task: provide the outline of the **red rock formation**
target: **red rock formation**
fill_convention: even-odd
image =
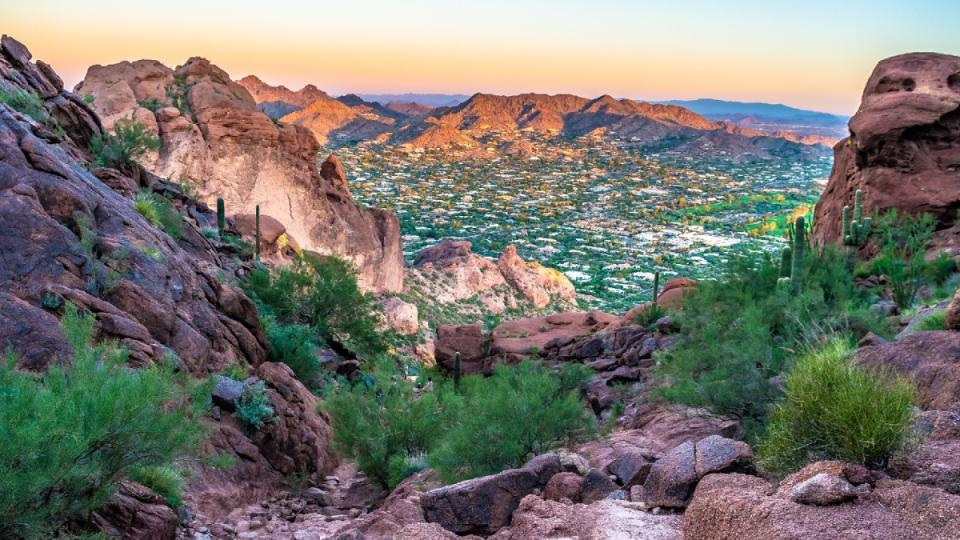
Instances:
[[[534,261],[527,263],[520,258],[514,246],[508,245],[498,260],[497,266],[507,283],[519,291],[538,309],[546,306],[555,297],[570,303],[576,303],[576,292],[572,284],[561,271],[545,267]]]
[[[284,476],[299,471],[322,477],[337,464],[329,449],[329,420],[316,412],[316,401],[286,366],[266,363],[266,342],[255,305],[242,291],[221,281],[220,273],[236,280],[239,270],[222,257],[214,245],[199,232],[215,218],[206,206],[186,197],[172,185],[136,166],[132,176],[117,170],[90,172],[84,156],[92,135],[100,132],[100,119],[75,95],[64,90],[55,74],[30,62],[28,51],[6,35],[0,41],[0,88],[30,91],[44,97],[44,106],[67,135],[59,136],[42,123],[0,104],[0,227],[4,232],[0,237],[0,342],[20,355],[20,368],[42,370],[52,362],[69,362],[72,358],[56,321],[67,301],[95,315],[97,340],[113,340],[128,350],[131,367],[147,366],[173,351],[181,370],[201,378],[235,365],[257,367],[278,418],[253,435],[244,434],[234,418],[207,419],[212,431],[204,449],[207,453],[236,456],[237,466],[225,472],[198,466],[183,498],[194,508],[222,508],[268,494],[284,485]],[[132,484],[123,486],[116,500],[93,516],[93,522],[108,532],[131,538],[170,538],[178,516],[153,493]],[[176,239],[149,223],[125,196],[140,188],[166,194],[183,215],[182,234]]]
[[[839,242],[842,207],[852,206],[856,190],[863,189],[865,213],[895,208],[908,213],[932,212],[938,219],[942,230],[955,224],[960,206],[960,57],[933,53],[912,53],[885,59],[876,66],[865,87],[860,108],[850,121],[850,137],[834,146],[835,159],[829,182],[816,207],[814,219],[814,235],[819,242]]]
[[[93,95],[93,107],[110,125],[119,118],[133,118],[159,134],[165,144],[162,151],[146,164],[151,171],[179,182],[193,183],[207,203],[222,195],[229,214],[251,214],[259,203],[262,213],[282,222],[288,234],[305,249],[342,256],[357,264],[361,286],[372,291],[399,291],[402,287],[402,259],[397,218],[388,211],[358,207],[351,199],[341,170],[339,184],[319,174],[316,163],[318,143],[307,129],[290,125],[277,125],[257,109],[255,100],[243,86],[232,81],[226,73],[203,58],[193,58],[174,71],[150,59],[89,68],[86,79],[77,86],[77,93]],[[158,108],[154,113],[146,107]]]

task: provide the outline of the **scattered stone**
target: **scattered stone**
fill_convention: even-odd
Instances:
[[[792,487],[790,491],[790,499],[797,503],[823,506],[841,503],[855,498],[857,493],[853,485],[841,478],[825,473],[820,473]]]
[[[583,479],[580,491],[580,500],[585,504],[587,504],[607,498],[610,494],[618,489],[618,486],[605,474],[598,470],[592,469]]]

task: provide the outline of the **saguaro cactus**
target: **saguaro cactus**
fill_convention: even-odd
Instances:
[[[255,250],[256,260],[260,260],[261,246],[261,240],[260,217],[260,206],[256,204],[255,219]]]
[[[782,250],[781,255],[779,278],[789,278],[792,270],[792,248],[788,245]]]
[[[806,243],[806,237],[805,218],[802,216],[798,216],[795,222],[793,237],[793,242],[791,268],[791,286],[794,292],[802,290],[803,282],[804,263]]]
[[[656,271],[654,275],[653,290],[653,294],[652,303],[655,308],[658,304],[659,290],[660,272]]]
[[[218,233],[221,237],[224,235],[225,225],[225,205],[224,201],[222,197],[217,197],[217,221]]]
[[[852,221],[851,219],[849,206],[844,206],[842,213],[841,240],[844,245],[852,247],[862,247],[866,242],[869,236],[872,225],[872,218],[868,217],[864,218],[862,205],[863,191],[858,189],[855,193],[855,196]]]

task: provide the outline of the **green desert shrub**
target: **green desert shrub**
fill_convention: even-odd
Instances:
[[[916,328],[917,331],[942,331],[946,329],[946,311],[938,311],[927,316],[920,321]]]
[[[800,356],[786,378],[784,399],[772,410],[767,428],[757,445],[758,461],[765,470],[778,475],[784,475],[810,462],[827,459],[837,459],[862,464],[869,467],[883,467],[891,456],[904,446],[912,419],[913,387],[910,383],[887,374],[874,375],[850,361],[850,347],[844,339],[834,338]]]
[[[161,227],[160,215],[161,211],[160,204],[160,197],[152,191],[146,189],[142,189],[133,195],[133,201],[134,207],[149,223],[155,227]]]
[[[153,226],[162,229],[173,239],[179,239],[183,237],[183,217],[168,199],[148,189],[140,189],[133,197],[134,208]]]
[[[925,249],[935,230],[936,222],[931,214],[923,214],[915,216],[901,215],[894,209],[889,211],[877,220],[880,251],[870,264],[873,273],[885,275],[889,279],[894,301],[901,310],[907,309],[913,305],[917,292],[924,283],[926,277],[945,280],[949,274],[940,275],[947,272],[946,265],[942,259],[931,266],[925,261]]]
[[[386,351],[391,341],[390,333],[379,331],[379,306],[374,297],[358,289],[355,269],[349,262],[334,256],[322,256],[309,259],[300,259],[289,265],[272,269],[262,267],[254,270],[245,284],[246,291],[256,298],[264,313],[275,316],[279,323],[304,325],[313,329],[323,340],[342,345],[362,357],[374,357]]]
[[[676,315],[679,328],[677,345],[658,354],[656,372],[662,386],[658,391],[661,396],[671,401],[710,408],[716,412],[739,416],[752,431],[761,425],[770,404],[779,397],[779,389],[769,381],[787,368],[796,350],[826,334],[841,333],[863,334],[870,330],[881,335],[889,335],[884,321],[867,310],[868,301],[854,286],[854,277],[845,256],[827,246],[821,253],[809,253],[804,265],[803,287],[797,291],[778,285],[779,265],[768,256],[758,260],[742,257],[733,257],[724,272],[715,280],[701,282],[700,286],[686,297],[683,311]]]
[[[182,503],[183,476],[173,467],[168,465],[143,466],[133,469],[129,475],[131,479],[148,487],[163,497],[169,506],[177,509]]]
[[[273,362],[282,362],[291,368],[299,380],[310,388],[315,388],[320,372],[320,366],[317,356],[317,334],[311,327],[300,324],[284,324],[277,322],[275,317],[267,316],[262,321],[269,344],[269,359]]]
[[[48,112],[44,106],[43,100],[37,94],[22,90],[16,90],[8,91],[0,90],[0,104],[6,104],[15,110],[29,117],[39,124],[48,124],[51,120]]]
[[[591,437],[596,427],[595,418],[580,398],[579,391],[564,388],[558,375],[534,360],[526,360],[515,366],[501,365],[495,368],[493,375],[487,378],[476,375],[465,377],[460,384],[461,404],[457,405],[459,414],[428,455],[428,462],[444,480],[452,481],[492,474],[508,468],[519,467],[531,457],[565,444]]]
[[[328,393],[322,407],[333,418],[334,444],[339,452],[356,460],[361,471],[385,487],[392,487],[409,475],[427,466],[435,468],[444,480],[450,481],[490,474],[521,465],[530,457],[555,447],[594,435],[596,426],[593,416],[579,396],[578,388],[583,382],[582,371],[567,371],[564,376],[528,359],[516,366],[499,366],[490,378],[474,375],[464,377],[458,389],[437,374],[430,389],[417,392],[413,383],[382,369],[375,375],[362,378],[354,384]]]
[[[113,133],[105,133],[95,136],[91,141],[90,149],[94,158],[92,163],[94,167],[127,168],[133,165],[135,161],[151,150],[157,151],[161,148],[162,144],[159,138],[146,131],[144,125],[131,121],[121,121],[114,123]]]
[[[138,370],[125,367],[126,352],[110,344],[94,345],[90,342],[95,320],[67,304],[61,327],[75,354],[71,364],[54,364],[43,375],[16,371],[12,354],[0,369],[0,477],[0,538],[33,538],[50,536],[64,523],[83,517],[109,500],[120,480],[143,468],[167,467],[193,450],[204,433],[197,419],[208,402],[199,398],[205,389],[195,388],[175,374],[168,363]]]
[[[356,460],[358,468],[374,481],[387,488],[392,488],[412,471],[407,465],[411,460],[427,453],[449,424],[449,418],[455,411],[451,407],[456,398],[446,388],[438,387],[417,397],[412,382],[382,372],[377,376],[365,378],[357,383],[329,392],[322,406],[333,418],[334,445],[338,452]]]
[[[251,429],[256,430],[262,429],[266,423],[273,420],[275,412],[272,406],[263,381],[260,381],[255,384],[246,386],[240,397],[236,399],[234,415],[243,425]]]

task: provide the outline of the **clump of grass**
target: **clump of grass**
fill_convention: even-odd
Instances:
[[[908,382],[885,373],[875,375],[851,362],[849,345],[841,338],[834,338],[801,356],[786,377],[784,399],[773,409],[765,432],[756,446],[759,464],[766,471],[783,476],[810,462],[826,459],[835,459],[862,464],[868,467],[884,467],[891,456],[905,445],[912,417],[914,387]]]
[[[131,471],[130,478],[135,481],[151,489],[164,498],[168,505],[174,508],[178,508],[182,503],[183,476],[172,466],[159,466],[139,467]]]
[[[134,196],[133,201],[134,207],[149,223],[155,227],[161,227],[160,213],[161,213],[159,197],[152,191],[140,189]]]
[[[917,331],[931,331],[946,330],[946,311],[939,311],[927,316],[919,322],[916,328]]]

